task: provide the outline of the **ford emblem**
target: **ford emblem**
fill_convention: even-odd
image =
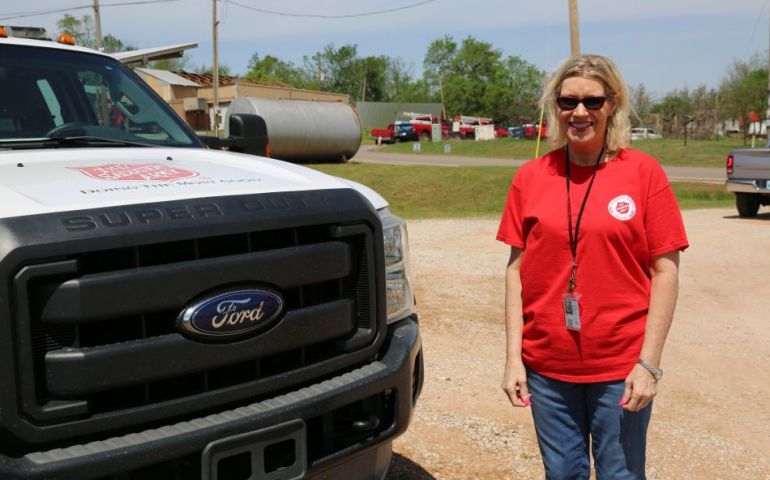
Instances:
[[[229,340],[246,336],[261,330],[266,327],[282,313],[284,307],[282,297],[276,292],[270,290],[255,288],[243,288],[241,289],[228,291],[205,297],[184,309],[178,317],[178,326],[182,332],[195,339],[208,340]]]

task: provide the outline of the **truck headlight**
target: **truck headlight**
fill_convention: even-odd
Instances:
[[[389,323],[399,320],[412,313],[414,309],[414,299],[411,289],[408,266],[409,260],[408,238],[406,224],[404,220],[392,214],[387,208],[378,211],[383,225],[385,266],[386,272],[386,301],[387,319]]]

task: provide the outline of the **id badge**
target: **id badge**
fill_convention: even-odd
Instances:
[[[574,292],[563,294],[562,298],[565,320],[567,329],[578,332],[581,330],[580,313],[579,302],[581,295]]]

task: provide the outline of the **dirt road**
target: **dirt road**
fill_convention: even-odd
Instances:
[[[655,405],[649,434],[648,479],[770,479],[770,316],[767,305],[770,300],[770,214],[764,213],[754,220],[737,219],[733,209],[686,211],[684,215],[691,246],[682,257],[679,303],[663,359],[664,376]],[[417,220],[409,223],[412,258],[426,363],[425,387],[411,429],[397,441],[389,479],[542,479],[542,470],[529,410],[512,408],[500,389],[504,354],[503,299],[503,273],[508,254],[507,247],[494,241],[497,220]]]

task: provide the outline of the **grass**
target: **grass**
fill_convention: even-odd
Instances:
[[[311,165],[318,170],[365,184],[384,196],[391,204],[391,210],[396,214],[408,219],[431,218],[497,217],[501,213],[512,176],[516,168],[502,167],[442,167],[438,166],[362,164],[340,164]],[[734,205],[734,196],[726,192],[722,184],[674,183],[673,188],[682,209],[730,207]]]
[[[421,154],[432,154],[437,155],[444,154],[444,145],[449,145],[451,149],[451,155],[491,158],[522,159],[535,158],[536,142],[522,139],[499,138],[491,141],[477,141],[453,139],[440,142],[421,142]],[[381,147],[380,151],[391,153],[413,153],[413,142],[405,142]],[[540,155],[544,154],[552,148],[543,141],[540,146]]]
[[[689,140],[686,147],[682,139],[639,140],[632,143],[632,147],[654,156],[663,165],[706,167],[722,168],[730,150],[744,147],[742,138],[726,138],[718,140]],[[452,155],[497,158],[526,159],[535,158],[536,142],[532,140],[502,138],[492,141],[471,141],[451,140],[444,142],[422,142],[421,147],[422,154],[444,154],[444,144],[450,145]],[[413,142],[406,142],[382,147],[380,151],[398,153],[412,153]],[[553,148],[546,142],[541,142],[539,155],[543,155]],[[758,139],[757,146],[764,146],[764,140]]]
[[[362,183],[372,188],[388,200],[394,213],[405,218],[445,218],[487,216],[496,216],[501,212],[514,169],[503,167],[448,167],[365,164],[352,163],[337,165],[312,165],[312,167],[327,173]]]
[[[651,155],[664,165],[708,167],[724,168],[727,155],[733,148],[744,148],[743,142],[740,137],[717,140],[688,140],[688,145],[684,146],[683,140],[677,139],[641,140],[633,143],[633,147]],[[758,138],[757,146],[764,146],[765,142]]]
[[[734,207],[735,203],[735,196],[731,193],[727,192],[724,185],[718,184],[707,184],[683,182],[674,182],[672,185],[681,209],[722,208]]]

